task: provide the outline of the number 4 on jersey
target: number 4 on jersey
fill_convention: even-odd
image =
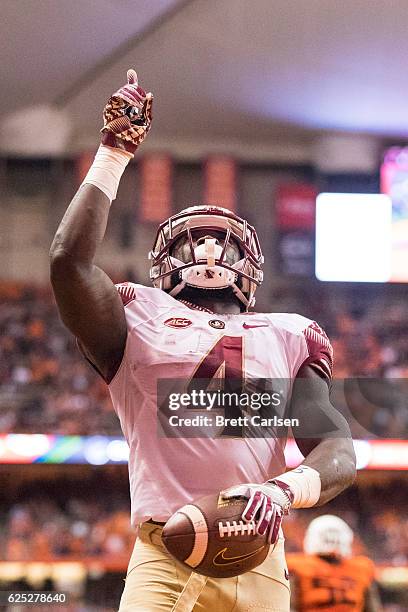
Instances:
[[[198,365],[191,379],[188,387],[189,391],[195,389],[214,390],[220,390],[226,393],[235,393],[240,394],[242,390],[244,378],[244,363],[243,340],[243,336],[222,336],[213,346]],[[227,401],[224,406],[224,415],[226,419],[236,419],[242,416],[241,410],[238,404],[233,400],[231,402]],[[242,437],[242,426],[228,424],[223,428],[222,436]]]

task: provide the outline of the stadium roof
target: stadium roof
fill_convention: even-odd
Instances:
[[[316,130],[345,130],[391,136],[408,136],[408,72],[406,62],[408,47],[406,28],[408,9],[406,0],[195,0],[17,0],[3,0],[0,30],[2,45],[0,113],[4,116],[8,111],[31,105],[52,102],[67,110],[73,118],[76,138],[80,140],[98,131],[102,105],[112,91],[123,83],[128,66],[138,69],[141,84],[155,94],[155,127],[151,138],[169,139],[182,137],[194,139],[239,138],[260,142],[273,138],[304,137]]]

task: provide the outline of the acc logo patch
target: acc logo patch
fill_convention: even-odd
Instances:
[[[192,325],[192,321],[186,318],[180,317],[174,317],[167,319],[164,323],[166,326],[174,328],[186,328]]]
[[[214,319],[215,320],[210,320],[209,323],[210,326],[216,329],[223,329],[225,328],[225,324],[223,321]]]

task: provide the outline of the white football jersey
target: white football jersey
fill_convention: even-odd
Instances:
[[[152,518],[164,522],[180,507],[198,498],[244,482],[263,482],[285,471],[284,449],[285,439],[233,437],[164,437],[159,435],[157,416],[157,382],[161,379],[189,379],[193,376],[213,377],[215,365],[222,366],[223,375],[228,376],[228,367],[234,372],[241,368],[244,378],[265,379],[293,379],[303,364],[310,363],[325,376],[331,377],[332,353],[327,336],[316,323],[300,315],[251,313],[219,315],[192,308],[159,289],[124,282],[117,287],[125,307],[128,335],[123,360],[109,387],[114,408],[119,417],[124,435],[130,447],[129,471],[133,525]]]

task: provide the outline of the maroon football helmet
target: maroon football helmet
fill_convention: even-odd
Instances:
[[[155,287],[160,288],[174,296],[187,286],[208,290],[231,287],[237,297],[247,309],[253,306],[255,302],[254,294],[257,287],[262,283],[263,275],[261,268],[264,260],[255,229],[239,216],[224,208],[208,205],[190,207],[172,216],[159,226],[152,250],[149,254],[151,262],[150,277]]]

